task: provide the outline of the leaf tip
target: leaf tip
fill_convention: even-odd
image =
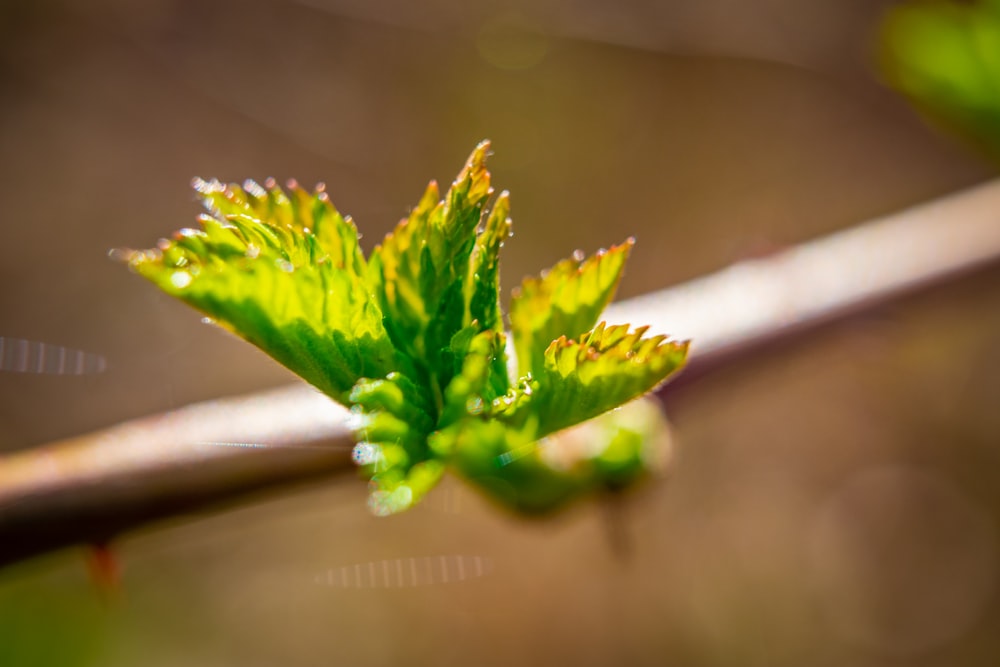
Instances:
[[[419,212],[424,213],[431,211],[437,204],[440,198],[440,190],[437,180],[432,179],[428,184],[415,210]]]
[[[491,140],[485,139],[478,144],[469,157],[466,163],[465,167],[457,180],[461,180],[462,175],[474,171],[484,170],[486,161],[491,154]]]
[[[636,244],[636,240],[634,236],[630,236],[617,245],[611,246],[607,251],[608,254],[616,254],[621,253],[628,255]]]

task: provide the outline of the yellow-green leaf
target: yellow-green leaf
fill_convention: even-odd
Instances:
[[[514,384],[508,376],[499,292],[499,252],[511,229],[509,195],[504,191],[489,210],[490,176],[485,166],[489,143],[479,144],[443,198],[433,181],[417,205],[365,262],[353,223],[335,210],[321,188],[309,193],[292,182],[286,191],[271,182],[240,186],[200,181],[195,184],[209,212],[200,218],[201,229],[184,229],[155,249],[128,253],[131,267],[169,293],[209,315],[351,409],[358,442],[353,457],[370,480],[369,506],[379,515],[405,510],[429,491],[450,467],[524,513],[546,511],[586,491],[627,485],[646,469],[645,430],[594,430],[606,445],[566,458],[563,454],[580,449],[550,448],[544,437],[602,414],[655,387],[683,364],[687,345],[667,341],[661,336],[643,339],[644,328],[593,326],[618,285],[633,240],[585,260],[582,256],[562,262],[540,278],[526,280],[512,301],[512,333],[523,373]],[[600,423],[617,423],[615,414],[604,414]]]
[[[309,194],[293,183],[290,188],[291,197],[272,183],[265,189],[249,181],[245,187],[196,180],[195,186],[212,214],[200,216],[201,229],[184,229],[152,250],[129,252],[127,261],[133,270],[255,345],[336,400],[346,403],[345,395],[362,376],[383,376],[399,366],[396,352],[383,325],[383,316],[366,283],[363,255],[358,247],[356,227],[333,207],[322,188]]]
[[[575,342],[563,336],[551,343],[544,355],[544,364],[531,408],[538,417],[537,438],[599,415],[653,389],[681,367],[686,359],[688,343],[671,341],[660,335],[644,338],[647,326],[631,330],[628,325],[606,326],[603,322]]]
[[[483,211],[490,194],[490,175],[484,166],[490,143],[483,141],[474,151],[443,199],[439,201],[438,186],[432,181],[417,206],[372,253],[371,273],[381,307],[386,316],[387,329],[396,347],[423,366],[428,377],[441,376],[446,384],[455,362],[446,351],[451,338],[465,325],[467,281],[469,277],[469,263]]]
[[[545,367],[545,353],[551,342],[562,336],[575,339],[592,328],[613,296],[619,282],[634,239],[629,238],[625,242],[606,251],[602,251],[584,260],[581,254],[560,262],[539,277],[525,279],[519,289],[515,290],[510,307],[510,321],[520,375],[530,374],[537,376]]]

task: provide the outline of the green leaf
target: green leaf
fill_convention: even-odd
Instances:
[[[634,239],[630,238],[607,251],[601,251],[585,260],[580,255],[562,261],[538,278],[526,278],[513,295],[510,307],[511,327],[520,375],[540,375],[545,367],[545,353],[551,342],[560,337],[576,338],[593,327],[613,296],[619,282]]]
[[[683,364],[687,344],[668,342],[661,336],[643,339],[644,328],[594,326],[620,280],[633,239],[587,260],[574,256],[540,278],[526,280],[511,302],[512,334],[523,374],[514,384],[509,377],[499,295],[499,252],[511,230],[509,194],[501,193],[490,210],[486,205],[492,191],[485,164],[489,143],[478,146],[443,198],[432,181],[417,205],[365,262],[353,223],[339,214],[320,188],[309,194],[292,181],[286,192],[272,183],[222,186],[219,182],[195,182],[210,214],[201,216],[201,230],[183,230],[154,250],[128,253],[131,267],[167,292],[203,311],[351,409],[358,442],[353,456],[370,481],[369,506],[379,516],[405,510],[430,490],[450,467],[520,512],[544,512],[592,489],[624,487],[647,469],[646,430],[619,429],[622,412],[606,413],[656,386]],[[568,428],[603,414],[579,441]],[[598,446],[557,447],[558,442],[597,442]]]
[[[663,468],[668,454],[669,438],[665,417],[654,399],[633,401],[620,408],[539,441],[524,429],[516,429],[496,420],[466,420],[432,435],[432,446],[447,451],[454,467],[461,476],[505,507],[524,514],[535,515],[550,513],[586,494],[601,490],[616,491],[632,486]]]
[[[505,191],[500,193],[487,219],[484,231],[476,238],[470,269],[471,274],[467,282],[467,308],[466,325],[477,320],[482,329],[501,331],[503,326],[499,301],[499,252],[504,242],[511,234],[510,206],[509,193]]]
[[[202,230],[184,229],[154,250],[129,252],[128,261],[132,269],[258,347],[333,398],[347,404],[345,395],[362,376],[383,376],[399,366],[396,352],[384,327],[382,313],[370,294],[355,226],[337,212],[321,188],[311,194],[290,183],[291,198],[271,183],[266,190],[251,181],[242,187],[198,180],[195,185],[211,214],[200,216]]]
[[[448,346],[453,336],[465,326],[467,282],[469,278],[469,262],[476,239],[476,230],[491,190],[489,173],[484,166],[490,143],[483,141],[475,150],[442,201],[438,201],[437,183],[431,182],[419,204],[372,253],[371,273],[381,309],[386,314],[386,326],[395,346],[418,364],[421,373],[436,387],[435,394],[449,381],[454,368],[454,359],[448,352]]]
[[[504,359],[505,335],[496,331],[489,330],[480,332],[461,347],[463,360],[460,372],[456,374],[446,388],[444,409],[439,423],[439,427],[444,427],[468,415],[478,416],[489,412],[492,401],[507,391],[506,366],[497,368],[497,362]]]
[[[499,421],[468,419],[434,435],[434,448],[448,451],[452,463],[462,476],[508,508],[527,514],[537,514],[551,511],[591,488],[589,476],[585,474],[573,474],[550,466],[542,458],[540,445],[535,439],[521,431],[509,427]]]
[[[434,407],[423,389],[399,372],[391,372],[385,378],[361,379],[350,392],[349,398],[354,410],[369,417],[361,420],[357,433],[364,441],[391,441],[403,444],[412,444],[411,456],[422,459],[425,452],[421,449],[428,434],[435,429]],[[373,417],[392,417],[391,421],[380,423]]]
[[[499,271],[499,252],[505,241],[511,234],[510,205],[509,194],[505,190],[498,197],[487,219],[483,232],[477,237],[470,263],[470,275],[466,284],[466,325],[477,330],[491,331],[500,334],[503,329],[503,322],[499,301],[500,276]],[[509,387],[504,335],[491,339],[500,342],[499,347],[494,348],[488,377],[489,391],[484,395],[487,401],[507,391]]]
[[[582,336],[578,342],[562,337],[552,342],[545,352],[543,369],[530,407],[538,417],[537,437],[541,437],[571,425],[584,421],[629,401],[653,389],[682,366],[686,358],[688,343],[671,341],[661,335],[643,338],[648,326],[630,330],[628,325],[607,326],[602,322],[596,328]]]
[[[356,433],[360,441],[354,448],[353,457],[371,479],[370,507],[376,514],[383,515],[402,511],[418,500],[431,489],[443,473],[445,467],[443,462],[435,459],[426,440],[435,429],[434,408],[425,391],[400,373],[394,372],[381,379],[362,379],[351,392],[350,400],[354,405],[352,411],[358,423]]]

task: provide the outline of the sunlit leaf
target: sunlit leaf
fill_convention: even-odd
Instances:
[[[370,507],[377,514],[388,514],[404,510],[417,501],[433,487],[444,470],[444,463],[435,459],[426,440],[435,428],[434,407],[423,389],[397,371],[381,379],[362,379],[349,394],[357,422],[356,433],[360,441],[354,448],[353,457],[371,479]]]
[[[591,490],[625,487],[649,468],[647,429],[629,427],[632,412],[606,413],[657,386],[683,364],[687,346],[623,326],[594,326],[616,289],[633,240],[584,260],[582,256],[562,262],[540,278],[526,280],[511,302],[512,335],[523,375],[515,381],[509,378],[499,292],[499,251],[510,234],[510,199],[504,191],[489,208],[490,175],[485,166],[489,143],[479,144],[443,198],[433,181],[417,205],[364,261],[354,224],[335,210],[321,189],[309,194],[292,182],[286,192],[272,183],[239,186],[199,181],[195,184],[209,211],[198,230],[183,230],[157,249],[128,253],[131,268],[254,344],[350,409],[358,442],[352,455],[370,481],[369,506],[379,516],[403,511],[424,496],[450,467],[511,507],[529,513],[545,512]],[[603,414],[580,440],[565,429]]]
[[[601,313],[611,300],[617,287],[634,240],[630,238],[624,243],[585,259],[580,255],[560,262],[537,278],[526,278],[511,300],[510,317],[513,338],[521,375],[542,373],[545,363],[545,353],[551,342],[562,336],[573,339],[594,327]]]
[[[168,293],[191,305],[255,345],[335,399],[346,403],[345,395],[362,376],[383,376],[399,366],[396,352],[383,325],[383,316],[366,283],[363,257],[358,246],[356,228],[334,208],[322,190],[310,194],[291,184],[291,197],[272,183],[265,189],[250,181],[245,188],[198,180],[195,185],[211,214],[200,216],[201,229],[184,229],[152,250],[129,253],[129,266]]]
[[[484,141],[475,150],[443,199],[438,201],[438,186],[432,181],[419,204],[372,253],[371,268],[379,304],[386,316],[386,326],[395,346],[416,361],[439,393],[453,372],[455,360],[447,351],[451,339],[466,323],[466,284],[469,279],[469,262],[476,239],[476,230],[491,190],[489,173],[484,166],[490,144]]]
[[[654,400],[638,400],[538,441],[531,432],[531,428],[514,429],[496,420],[465,420],[431,436],[435,447],[447,449],[453,465],[461,476],[504,505],[525,514],[541,514],[551,512],[584,495],[598,490],[615,491],[632,485],[665,466],[670,444],[664,416]]]
[[[504,358],[503,350],[506,338],[503,333],[489,330],[478,334],[471,339],[464,352],[461,370],[453,378],[449,384],[445,393],[445,405],[439,425],[443,427],[469,414],[480,415],[489,411],[489,407],[493,400],[507,390],[506,367],[497,368],[497,361]]]
[[[509,193],[503,191],[494,204],[486,223],[483,233],[478,236],[474,247],[470,270],[471,275],[466,287],[467,291],[468,314],[466,318],[466,324],[477,321],[483,329],[501,331],[503,325],[500,311],[499,296],[499,252],[506,238],[510,236],[511,222],[509,216],[510,206]]]
[[[631,330],[628,325],[607,326],[602,322],[593,330],[583,335],[578,342],[561,337],[552,343],[545,352],[543,371],[538,378],[538,389],[534,392],[532,408],[539,418],[537,437],[543,436],[571,425],[584,421],[624,403],[653,389],[685,362],[688,344],[668,340],[662,334],[643,339],[647,326]]]

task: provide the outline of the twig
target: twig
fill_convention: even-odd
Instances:
[[[184,513],[264,488],[348,471],[352,441],[345,410],[306,386],[299,385],[247,396],[207,402],[126,423],[98,432],[0,458],[0,565],[77,542],[100,544],[123,532],[161,518]],[[609,321],[650,323],[652,330],[694,340],[687,376],[768,342],[1000,260],[1000,180],[759,259],[743,262],[691,282],[612,305],[606,316]]]
[[[179,514],[267,487],[299,481],[351,468],[350,453],[353,444],[347,424],[347,411],[307,385],[296,385],[256,394],[199,403],[159,415],[134,420],[101,431],[0,458],[0,564],[75,543],[103,543],[123,531],[157,519]]]

